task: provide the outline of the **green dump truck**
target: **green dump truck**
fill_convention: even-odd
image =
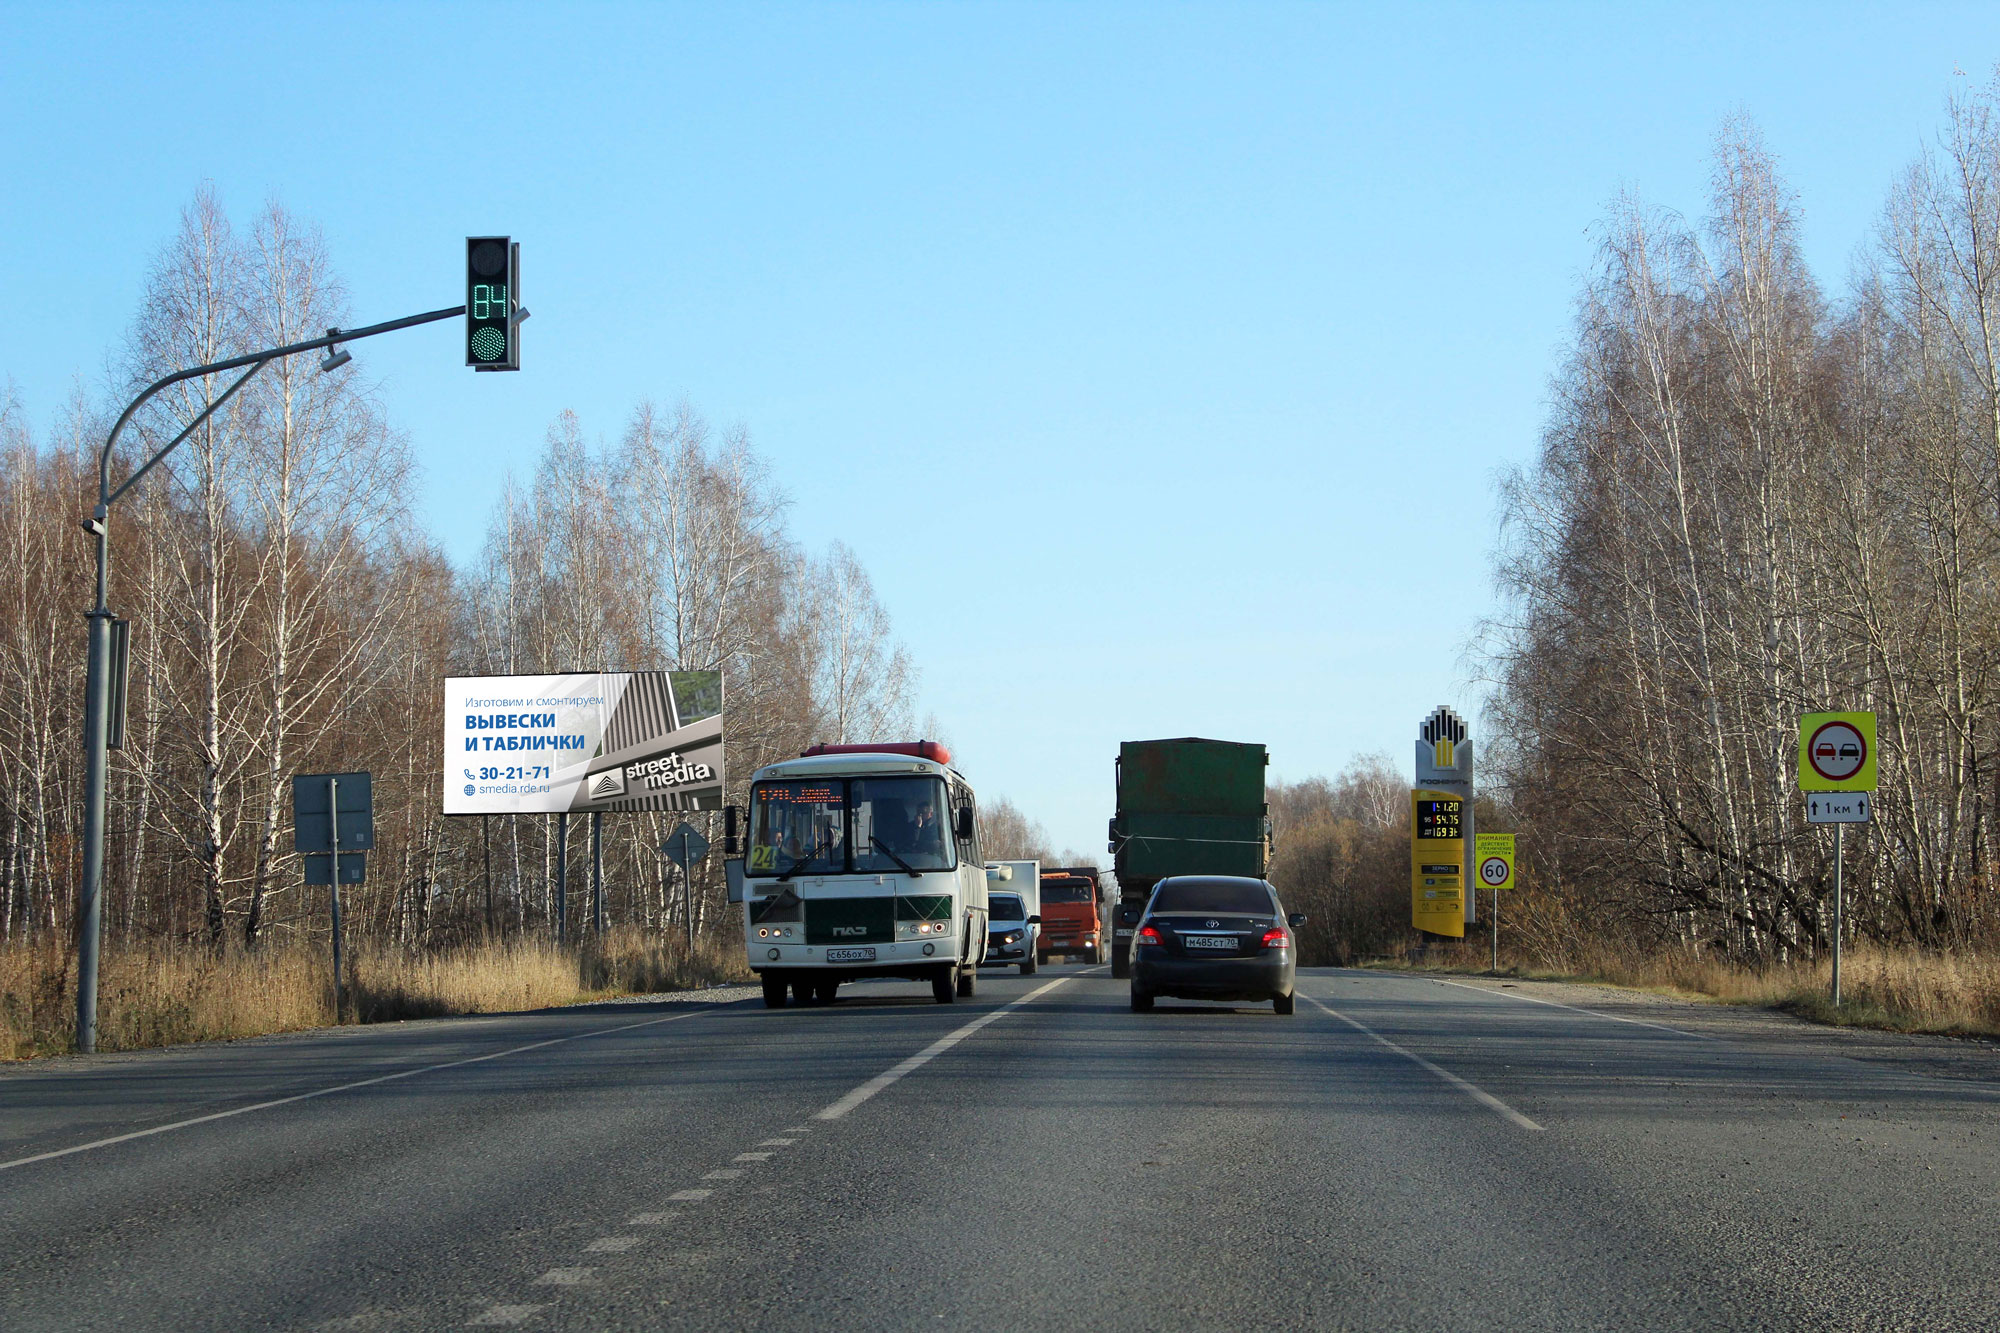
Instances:
[[[1109,949],[1115,978],[1129,976],[1132,933],[1155,882],[1170,875],[1199,874],[1264,877],[1270,853],[1270,826],[1264,788],[1269,754],[1263,745],[1191,737],[1122,743],[1116,765],[1117,810],[1110,824],[1110,844],[1118,885],[1113,947]]]

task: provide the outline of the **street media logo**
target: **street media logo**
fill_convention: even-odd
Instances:
[[[590,798],[594,800],[623,795],[626,785],[621,769],[610,769],[599,774],[592,779],[589,791]]]

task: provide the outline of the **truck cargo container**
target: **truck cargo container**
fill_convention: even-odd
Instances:
[[[1218,875],[1263,879],[1269,862],[1270,824],[1264,790],[1269,757],[1264,745],[1189,737],[1122,743],[1115,768],[1116,811],[1110,823],[1110,843],[1119,892],[1111,953],[1113,976],[1129,977],[1133,931],[1155,883],[1171,875]]]

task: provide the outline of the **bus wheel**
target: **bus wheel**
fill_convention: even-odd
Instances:
[[[968,965],[960,971],[956,985],[956,993],[959,998],[971,998],[975,995],[977,972],[976,966]]]
[[[779,1008],[785,1005],[789,983],[784,974],[776,971],[765,971],[761,975],[764,1002],[767,1008]]]
[[[818,981],[815,987],[815,994],[818,1004],[830,1004],[834,1002],[839,984],[838,978],[829,978]]]
[[[801,976],[793,980],[792,987],[795,1002],[801,1005],[808,1005],[814,1003],[816,983],[810,978],[806,976]]]
[[[934,998],[937,1003],[944,1004],[952,1003],[956,997],[952,970],[948,967],[943,967],[933,973],[931,979]]]

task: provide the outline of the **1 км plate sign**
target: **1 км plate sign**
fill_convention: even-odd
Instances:
[[[722,680],[718,671],[690,671],[449,678],[445,682],[443,813],[450,815],[581,812],[607,810],[707,810],[720,808],[723,778]]]

